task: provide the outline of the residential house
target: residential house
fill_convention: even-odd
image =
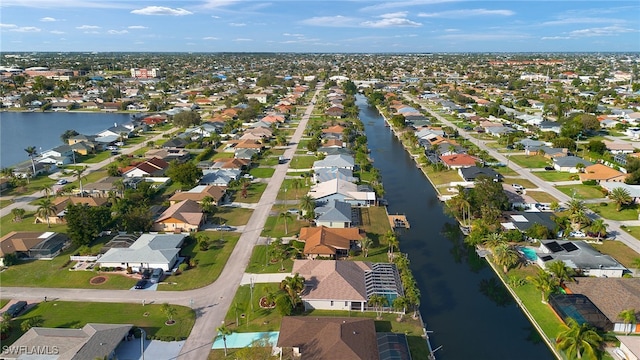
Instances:
[[[553,121],[543,121],[538,124],[540,131],[545,132],[554,132],[558,134],[560,133],[561,127],[560,123]]]
[[[453,154],[451,155],[444,155],[439,157],[441,162],[449,169],[457,169],[474,166],[481,160],[473,156],[466,154]]]
[[[616,278],[594,277],[586,277],[574,282],[568,282],[565,284],[571,293],[585,295],[613,324],[613,331],[626,333],[628,332],[637,334],[640,333],[640,317],[638,312],[640,308],[640,278]],[[626,323],[618,316],[623,310],[636,309],[636,322]]]
[[[336,200],[332,200],[325,206],[315,208],[316,222],[316,226],[324,226],[330,228],[348,228],[352,226],[352,208],[350,204]]]
[[[165,271],[171,271],[177,264],[181,247],[187,234],[146,234],[140,235],[129,247],[112,247],[108,250],[98,259],[97,263],[102,267],[119,267],[124,268],[131,267],[134,272],[138,272],[144,269],[162,268]],[[128,240],[123,243],[127,244]]]
[[[635,152],[635,149],[633,145],[629,143],[625,142],[617,142],[604,140],[603,142],[605,145],[607,150],[611,152],[613,154],[620,154],[618,153],[630,154]]]
[[[241,175],[242,171],[238,169],[204,169],[203,172],[203,177],[199,181],[199,185],[228,186],[231,181],[239,179]]]
[[[295,358],[308,359],[362,360],[380,360],[375,325],[373,319],[361,318],[346,318],[287,316],[282,319],[277,345],[285,353],[290,348]]]
[[[148,159],[157,158],[161,159],[168,163],[175,161],[179,163],[183,163],[189,160],[190,156],[191,156],[189,152],[183,149],[177,148],[163,148],[159,149],[152,149],[148,151],[143,156]]]
[[[506,221],[501,222],[501,226],[506,230],[520,230],[521,232],[525,232],[534,225],[537,224],[542,225],[551,231],[555,229],[556,225],[553,219],[554,215],[550,212],[529,212],[515,211],[510,213],[506,214]]]
[[[69,239],[64,234],[53,232],[38,232],[12,231],[0,238],[0,258],[2,259],[9,254],[16,254],[17,257],[23,259],[51,259],[58,255],[67,243]]]
[[[212,199],[212,203],[217,206],[224,200],[226,193],[226,186],[203,185],[199,185],[187,191],[179,191],[169,198],[170,204],[173,205],[184,200],[189,199],[201,204],[204,198],[209,197]]]
[[[600,186],[610,192],[619,187],[624,189],[628,192],[635,203],[637,203],[640,199],[640,185],[630,185],[623,182],[612,182],[606,181],[600,183]]]
[[[537,263],[541,268],[546,268],[547,264],[560,260],[577,273],[586,276],[616,278],[620,278],[628,270],[610,255],[605,255],[599,252],[590,245],[584,241],[544,240],[540,240],[541,245],[536,253],[537,257]]]
[[[169,148],[183,149],[191,142],[188,140],[183,138],[177,137],[175,137],[163,143],[162,148],[168,149]]]
[[[153,227],[154,231],[177,232],[194,231],[198,231],[204,220],[204,215],[201,207],[197,202],[187,199],[172,205],[163,212],[154,222]]]
[[[315,161],[313,164],[313,170],[316,171],[320,169],[324,169],[328,168],[331,169],[336,168],[340,168],[349,170],[353,171],[355,167],[355,161],[352,155],[330,155],[321,160]]]
[[[314,183],[320,183],[328,181],[335,179],[341,179],[349,182],[356,183],[358,182],[358,178],[353,176],[353,171],[345,168],[321,168],[314,171],[313,176]]]
[[[305,288],[301,294],[301,298],[306,310],[318,309],[323,310],[341,310],[360,311],[373,310],[368,304],[368,300],[375,295],[383,296],[387,299],[390,309],[396,297],[403,296],[402,284],[395,264],[389,263],[375,263],[360,261],[323,260],[294,260],[292,274],[298,274],[305,279]]]
[[[299,240],[305,242],[303,253],[307,258],[312,259],[319,257],[327,257],[335,259],[347,256],[350,250],[355,250],[359,249],[359,242],[364,236],[358,228],[329,228],[322,225],[317,227],[305,227],[300,230]]]
[[[563,157],[568,155],[568,148],[559,148],[551,147],[544,145],[536,147],[529,147],[525,148],[525,155],[531,156],[534,155],[541,155],[548,159],[551,159],[559,157]]]
[[[124,185],[122,177],[105,177],[93,183],[83,184],[83,191],[90,196],[95,197],[108,197],[110,192],[116,192],[116,193],[124,191]]]
[[[127,167],[121,171],[123,176],[128,178],[139,177],[151,177],[164,176],[165,170],[169,167],[169,163],[159,158],[154,157],[141,163]]]
[[[326,156],[335,155],[353,155],[353,151],[351,149],[343,147],[328,146],[324,146],[319,148],[318,147],[317,153],[322,154]]]
[[[113,126],[101,131],[96,134],[98,137],[111,136],[115,136],[119,138],[123,138],[127,139],[133,135],[132,129],[126,127],[122,125],[113,124],[115,125]]]
[[[133,326],[129,324],[110,324],[88,323],[79,329],[65,328],[32,327],[13,343],[12,348],[17,350],[24,349],[23,351],[4,351],[2,355],[3,359],[16,359],[35,358],[80,360],[85,359],[116,359],[116,349],[122,341],[126,341]]]
[[[579,167],[585,168],[593,164],[592,162],[588,161],[576,156],[566,156],[560,157],[553,158],[553,166],[555,170],[564,172],[577,173],[579,172]]]
[[[221,158],[212,164],[210,168],[213,169],[228,169],[245,170],[250,166],[251,162],[250,157],[249,159],[243,158],[239,158],[233,157],[235,158]]]
[[[43,163],[53,164],[60,165],[68,164],[72,163],[75,156],[72,148],[68,145],[61,145],[51,149],[41,152],[38,158],[38,162]]]
[[[346,128],[340,125],[335,125],[327,128],[322,129],[322,137],[328,139],[342,139],[343,133],[345,129]]]
[[[344,106],[340,104],[334,104],[332,105],[326,109],[325,114],[328,116],[336,117],[340,117],[344,116]]]
[[[624,182],[628,174],[626,174],[602,164],[598,163],[585,167],[584,172],[579,174],[580,181],[586,181],[593,180],[600,184],[601,181],[610,182]]]
[[[315,199],[317,204],[321,205],[325,204],[335,199],[349,203],[353,206],[368,206],[375,205],[376,201],[376,197],[375,193],[369,189],[366,189],[348,181],[338,178],[331,180],[314,185],[310,189],[308,195]]]
[[[35,217],[35,223],[63,224],[66,223],[65,214],[66,216],[66,208],[71,204],[75,205],[78,204],[85,204],[92,207],[107,205],[109,201],[107,198],[91,197],[67,196],[59,196],[52,200],[54,207],[54,213],[46,218],[44,218],[36,214]]]
[[[502,181],[504,177],[492,168],[486,167],[471,166],[464,168],[458,168],[458,174],[462,177],[464,181],[468,181],[472,182],[476,180],[479,176],[484,176],[491,179],[496,182]]]
[[[619,349],[621,353],[623,359],[630,360],[640,360],[640,336],[627,335],[623,336],[619,335],[615,337],[620,342]],[[640,332],[638,328],[639,322],[633,325],[637,326],[636,327],[635,331],[631,331],[636,333]]]

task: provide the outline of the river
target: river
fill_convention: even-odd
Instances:
[[[60,137],[66,130],[72,129],[82,134],[92,135],[116,124],[120,124],[129,121],[131,117],[127,114],[117,113],[78,113],[60,112],[56,113],[50,112],[45,113],[39,112],[0,112],[0,167],[8,167],[29,159],[24,149],[30,146],[35,146],[39,151],[51,149],[62,144]]]
[[[474,251],[463,244],[456,222],[446,215],[433,187],[389,129],[384,126],[384,120],[375,108],[368,106],[365,96],[356,95],[356,104],[360,109],[359,115],[364,125],[375,168],[379,168],[385,190],[385,197],[389,202],[388,210],[390,214],[405,214],[412,227],[399,234],[401,252],[409,254],[410,265],[422,295],[420,310],[429,331],[433,348],[442,347],[436,354],[437,359],[520,359],[542,360],[555,358],[511,297],[484,259],[479,258]]]

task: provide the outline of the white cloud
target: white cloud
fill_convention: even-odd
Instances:
[[[403,11],[402,12],[388,13],[380,15],[377,17],[384,18],[405,18],[409,12]]]
[[[317,26],[332,27],[356,27],[361,20],[356,18],[348,17],[338,15],[336,16],[332,16],[314,17],[307,19],[301,21],[300,23],[307,25]]]
[[[286,33],[281,34],[284,36],[299,37],[304,37],[304,35],[302,34],[296,34]]]
[[[241,1],[237,0],[208,0],[201,6],[204,8],[217,8],[235,4]]]
[[[610,26],[608,27],[594,28],[590,28],[571,31],[569,34],[572,37],[588,37],[609,36],[613,36],[624,33],[635,32],[639,30],[630,28],[625,28],[618,26]]]
[[[474,41],[499,41],[520,40],[530,38],[531,36],[525,34],[507,33],[462,33],[458,34],[448,34],[437,37],[440,39],[451,40]]]
[[[82,25],[75,28],[81,30],[96,29],[100,29],[100,27],[99,26],[91,25]]]
[[[53,30],[49,32],[52,34],[66,34],[64,33],[66,32],[57,30]]]
[[[419,27],[423,24],[416,22],[412,21],[408,19],[399,17],[393,18],[383,18],[379,20],[367,21],[360,23],[361,26],[367,27],[378,28],[401,27]]]
[[[580,24],[584,23],[589,24],[604,23],[611,24],[622,23],[626,20],[612,18],[596,17],[569,17],[567,18],[563,18],[561,19],[544,22],[540,25],[546,26],[551,25],[559,25]]]
[[[98,31],[92,30],[94,31],[85,31],[82,33],[87,34],[100,34],[100,32]]]
[[[189,15],[194,14],[187,10],[180,8],[174,8],[159,6],[147,6],[147,7],[140,9],[130,11],[132,14],[145,15],[159,15],[180,16]]]
[[[52,8],[56,9],[63,8],[72,8],[76,9],[83,8],[129,8],[130,5],[117,1],[86,0],[66,0],[62,1],[56,0],[3,0],[0,6],[2,7],[9,6],[13,6],[35,8],[43,8],[47,9]]]
[[[128,33],[128,31],[126,30],[108,30],[107,33],[113,35],[120,35]]]
[[[219,38],[211,36],[207,36],[209,37],[203,37],[203,40],[218,40]]]
[[[39,20],[42,22],[52,22],[61,21],[61,20],[51,17],[44,17]]]
[[[253,39],[245,38],[237,38],[232,41],[240,42],[244,42],[253,41]]]
[[[456,2],[460,0],[409,0],[407,1],[403,1],[385,2],[370,6],[365,7],[359,10],[366,11],[379,10],[395,8],[404,8],[412,6],[430,5],[435,4],[451,2]]]
[[[229,25],[233,27],[241,27],[246,26],[246,23],[230,23]]]
[[[128,26],[128,29],[148,29],[148,27],[139,25],[134,25],[132,26]]]
[[[220,19],[221,17],[220,16],[212,15],[211,17],[215,19]]]
[[[11,28],[10,31],[17,32],[39,32],[42,30],[39,28],[31,26],[26,26],[28,27],[21,27]]]
[[[515,15],[515,12],[508,10],[498,10],[476,9],[462,9],[456,10],[430,13],[419,13],[418,16],[421,17],[444,18],[459,18],[479,16],[510,16]]]
[[[571,39],[570,37],[564,36],[544,36],[546,37],[542,37],[541,40],[562,40]]]
[[[8,29],[13,28],[17,28],[17,25],[13,24],[6,24],[0,23],[0,28],[6,28]]]

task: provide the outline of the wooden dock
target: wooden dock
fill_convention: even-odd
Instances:
[[[388,216],[390,223],[392,229],[399,228],[404,228],[409,229],[410,225],[405,215],[399,215],[395,214],[397,215],[388,215]]]

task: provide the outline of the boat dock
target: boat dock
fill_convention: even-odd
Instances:
[[[405,215],[399,215],[395,214],[397,215],[388,215],[388,216],[392,229],[399,228],[404,228],[409,229],[410,225]]]

